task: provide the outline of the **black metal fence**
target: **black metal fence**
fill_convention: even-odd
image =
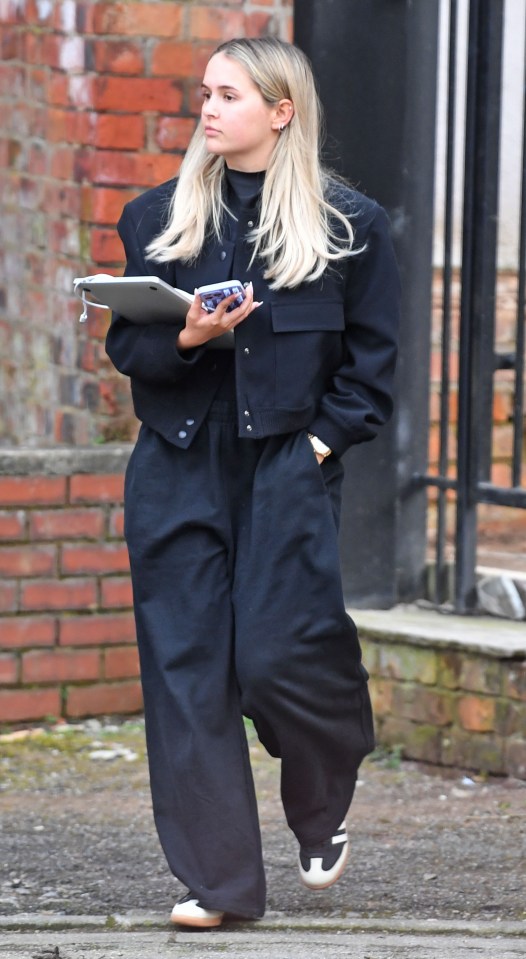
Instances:
[[[522,116],[522,154],[521,183],[516,185],[520,201],[520,221],[518,241],[515,345],[512,352],[500,353],[496,347],[499,185],[504,0],[470,0],[469,14],[465,111],[460,313],[458,336],[458,413],[456,425],[456,476],[450,477],[449,451],[451,444],[450,400],[456,370],[452,370],[452,286],[454,279],[453,253],[455,138],[458,134],[455,111],[458,85],[465,79],[458,76],[458,0],[449,0],[448,97],[444,205],[444,230],[442,291],[440,421],[437,475],[416,475],[416,481],[437,489],[437,514],[434,601],[439,605],[447,599],[448,553],[447,506],[454,490],[456,518],[453,543],[455,572],[454,605],[457,612],[469,612],[476,604],[477,508],[480,503],[526,508],[526,489],[521,484],[524,449],[525,406],[524,399],[526,268],[526,130],[524,102]],[[513,390],[511,461],[511,485],[501,486],[491,481],[494,389],[496,376],[503,370],[511,371]],[[526,89],[526,52],[524,62]]]

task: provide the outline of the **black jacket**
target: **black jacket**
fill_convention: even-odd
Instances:
[[[143,194],[125,206],[118,227],[127,257],[126,275],[156,275],[172,285],[190,292],[203,284],[230,279],[254,282],[254,298],[265,302],[235,329],[235,364],[239,435],[250,439],[307,428],[340,456],[350,445],[372,439],[391,413],[399,307],[399,280],[385,212],[377,204],[357,192],[337,184],[331,202],[350,216],[355,233],[355,254],[327,269],[321,281],[272,292],[262,277],[261,263],[248,268],[251,250],[244,237],[257,218],[257,209],[248,207],[240,210],[236,242],[230,239],[227,222],[223,238],[207,241],[196,263],[189,266],[178,261],[163,265],[145,258],[144,248],[163,226],[176,181],[172,180]],[[188,447],[204,419],[229,361],[228,352],[205,346],[179,353],[175,343],[182,323],[137,325],[114,313],[106,344],[107,352],[117,369],[130,377],[135,411],[138,418],[178,447]]]

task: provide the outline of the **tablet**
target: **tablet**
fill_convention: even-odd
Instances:
[[[85,305],[103,306],[111,309],[133,323],[144,324],[164,322],[175,322],[185,318],[194,296],[171,286],[156,276],[116,277],[104,274],[74,279],[74,293],[83,299]]]

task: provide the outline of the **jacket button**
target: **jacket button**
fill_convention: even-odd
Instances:
[[[251,430],[252,432],[252,427],[251,425],[247,425],[246,428],[246,430],[250,432]]]
[[[178,433],[178,437],[182,439],[187,437],[187,432],[184,430],[180,430]]]
[[[223,249],[220,254],[220,258],[223,262],[226,258],[226,253]]]
[[[244,353],[247,355],[249,355],[250,351],[251,350],[247,347],[244,348]]]
[[[194,419],[190,419],[190,418],[186,420],[186,425],[190,426],[194,425],[195,421]]]
[[[254,222],[251,220],[249,220],[247,224],[249,228],[252,228],[254,226]]]
[[[245,417],[249,417],[250,416],[250,412],[247,410],[245,410],[244,413]]]

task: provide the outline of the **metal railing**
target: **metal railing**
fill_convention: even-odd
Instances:
[[[440,605],[447,599],[447,518],[448,490],[455,492],[456,512],[453,549],[455,569],[454,606],[458,612],[470,612],[476,605],[477,508],[480,503],[526,508],[526,489],[521,486],[525,408],[524,404],[526,271],[526,127],[523,103],[522,127],[523,131],[515,346],[513,352],[497,353],[495,342],[497,255],[498,251],[499,151],[502,97],[502,67],[504,0],[470,0],[466,88],[460,313],[458,352],[458,409],[455,477],[448,476],[450,436],[450,402],[452,387],[452,290],[453,276],[454,160],[456,128],[458,17],[457,0],[450,0],[449,15],[447,140],[446,144],[441,337],[441,380],[438,466],[436,475],[420,475],[417,480],[437,489],[437,518],[435,552],[434,602]],[[491,482],[494,381],[496,372],[505,369],[513,371],[511,486],[502,486]]]

